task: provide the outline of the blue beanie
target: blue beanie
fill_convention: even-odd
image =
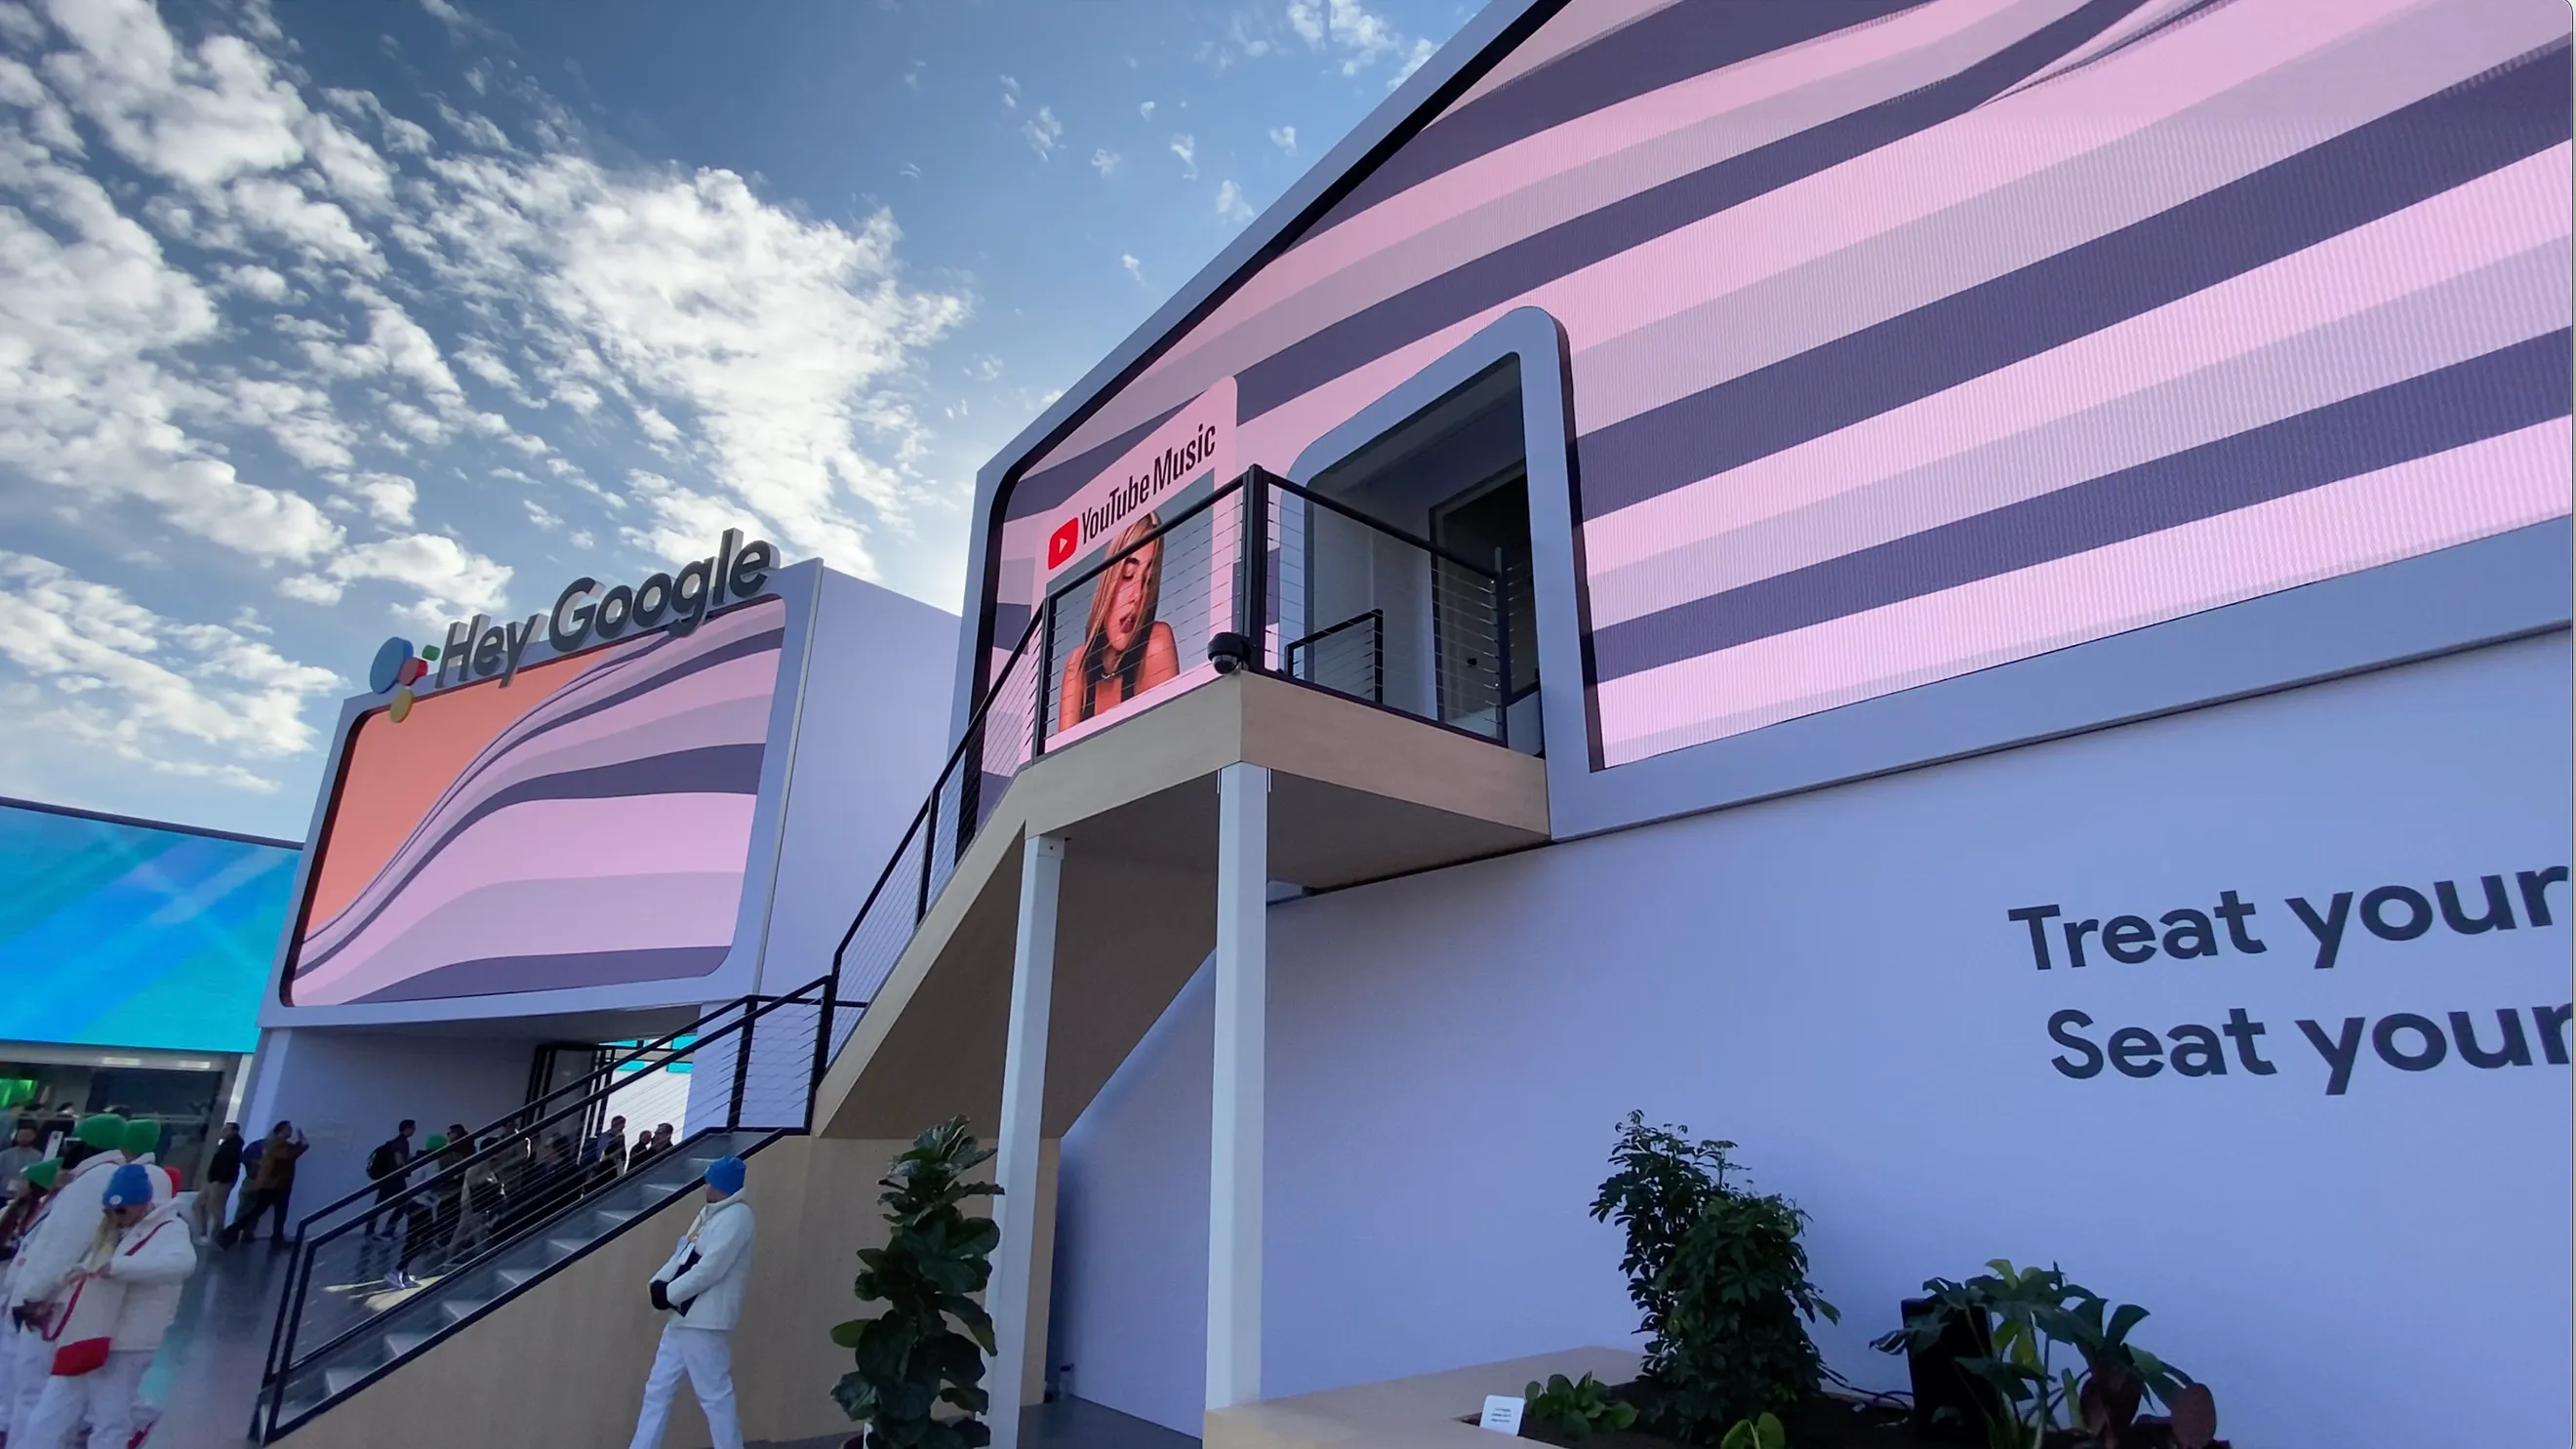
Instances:
[[[745,1183],[747,1171],[746,1165],[740,1157],[728,1155],[710,1164],[705,1175],[707,1185],[716,1189],[721,1195],[729,1197],[739,1192]]]
[[[150,1171],[142,1165],[129,1163],[116,1169],[105,1190],[101,1207],[108,1209],[152,1205],[154,1194]]]

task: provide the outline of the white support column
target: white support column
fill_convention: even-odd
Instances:
[[[1268,808],[1270,773],[1263,767],[1238,762],[1221,771],[1215,972],[1207,1407],[1218,1410],[1260,1399]]]
[[[985,1376],[992,1449],[1018,1449],[1022,1387],[1028,1354],[1043,1351],[1046,1325],[1029,1322],[1035,1251],[1043,1103],[1064,838],[1038,835],[1025,842],[1001,1112],[996,1144],[996,1179],[1003,1192],[994,1207],[1000,1237],[985,1303],[994,1321],[996,1351]]]

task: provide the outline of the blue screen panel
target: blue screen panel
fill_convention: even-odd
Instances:
[[[287,914],[298,851],[290,847],[0,804],[0,955],[7,983],[0,991],[0,1040],[199,1051],[248,1052],[257,1044],[257,1016]]]

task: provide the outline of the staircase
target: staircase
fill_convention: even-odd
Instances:
[[[258,1444],[275,1441],[667,1207],[700,1190],[707,1167],[727,1154],[747,1158],[783,1137],[805,1132],[836,1004],[828,977],[786,995],[742,997],[472,1135],[475,1151],[431,1163],[403,1193],[380,1205],[370,1187],[303,1217],[249,1435]],[[555,1147],[619,1086],[620,1068],[637,1059],[667,1059],[672,1041],[694,1037],[688,1048],[702,1077],[727,1097],[713,1118],[667,1151],[613,1176],[562,1157]]]

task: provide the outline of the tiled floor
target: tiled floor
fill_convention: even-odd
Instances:
[[[148,1445],[152,1449],[240,1449],[244,1447],[278,1301],[290,1259],[261,1241],[220,1252],[209,1250],[185,1289],[179,1314],[144,1385],[144,1398],[163,1406]]]
[[[163,1407],[147,1449],[243,1449],[288,1259],[262,1243],[209,1253],[186,1288],[179,1315],[144,1387],[145,1397]],[[1021,1442],[1025,1449],[1196,1449],[1199,1440],[1079,1399],[1024,1410]],[[765,1449],[838,1449],[848,1436],[844,1433]],[[631,1420],[633,1404],[621,1401],[612,1411]]]

